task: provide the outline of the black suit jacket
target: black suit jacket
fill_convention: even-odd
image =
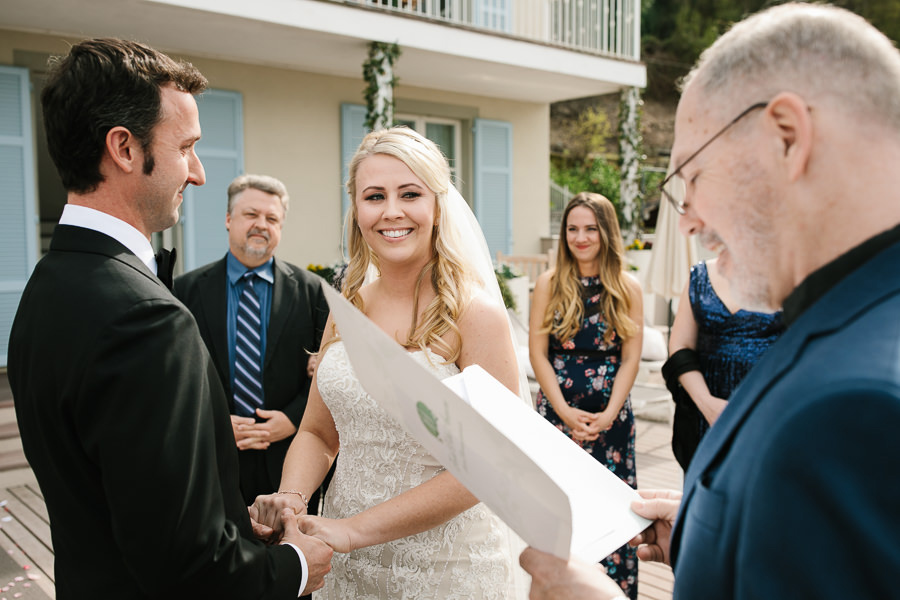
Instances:
[[[328,314],[328,307],[321,288],[322,279],[313,273],[275,258],[273,265],[274,282],[263,372],[263,384],[266,410],[281,410],[298,427],[305,409],[311,381],[307,374],[308,353],[318,351]],[[195,316],[201,335],[213,358],[220,380],[228,395],[231,413],[235,413],[231,385],[227,331],[227,266],[224,258],[178,277],[175,282],[174,292]],[[257,492],[268,493],[276,490],[280,482],[284,460],[293,436],[272,444],[265,452],[265,463],[272,489]],[[241,469],[251,468],[256,463],[244,460],[257,451],[241,451]]]
[[[94,597],[98,594],[119,598],[296,598],[301,578],[300,560],[289,546],[266,546],[253,539],[248,514],[238,489],[237,460],[226,399],[193,317],[132,252],[110,237],[88,229],[63,225],[56,228],[48,255],[40,261],[25,288],[10,336],[8,373],[25,453],[42,489],[49,514],[55,555],[56,589],[59,600]]]

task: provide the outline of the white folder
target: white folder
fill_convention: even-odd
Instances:
[[[332,288],[323,286],[332,314],[354,370],[364,389],[399,423],[484,504],[490,508],[529,545],[567,560],[571,555],[588,562],[598,562],[647,527],[651,522],[631,512],[630,503],[640,498],[636,492],[537,413],[482,368],[474,364],[457,375],[441,381]]]

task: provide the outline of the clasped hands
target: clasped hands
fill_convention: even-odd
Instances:
[[[266,450],[270,444],[287,438],[295,433],[297,428],[283,411],[257,409],[256,414],[262,421],[257,422],[256,418],[234,415],[230,415],[236,444],[239,450]]]
[[[352,532],[348,519],[330,519],[306,514],[307,507],[298,495],[286,493],[258,496],[249,510],[254,536],[271,544],[290,543],[300,548],[306,558],[309,569],[309,580],[304,594],[321,588],[324,584],[324,577],[331,569],[330,563],[333,552],[346,553],[353,549],[352,540]]]
[[[253,505],[248,508],[254,535],[258,538],[271,544],[290,543],[299,548],[306,559],[308,570],[308,582],[303,592],[304,596],[324,586],[324,577],[331,569],[331,560],[334,551],[348,552],[347,546],[341,544],[339,534],[329,534],[314,526],[317,520],[335,523],[335,521],[307,515],[307,506],[297,494],[273,494],[257,497]]]
[[[331,519],[307,514],[307,507],[298,495],[291,493],[281,493],[257,497],[254,503],[249,509],[254,532],[257,537],[270,543],[279,543],[286,534],[281,517],[283,510],[290,509],[296,516],[296,524],[300,532],[308,536],[316,537],[326,543],[336,552],[347,553],[353,549],[350,523],[351,519]]]
[[[618,415],[618,411],[613,414],[609,414],[605,411],[593,413],[569,406],[563,413],[557,413],[569,429],[573,439],[577,441],[595,441],[599,436],[599,434],[610,429],[615,420]]]

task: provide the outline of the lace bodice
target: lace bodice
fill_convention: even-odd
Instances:
[[[515,560],[508,529],[491,511],[480,503],[434,529],[384,544],[356,550],[348,554],[335,554],[325,588],[314,596],[318,599],[455,598],[512,599],[511,578]],[[335,475],[328,489],[323,515],[330,518],[349,517],[396,496],[430,479],[444,470],[430,454],[410,436],[363,390],[352,369],[344,345],[337,341],[328,348],[319,365],[317,375],[319,390],[334,419],[341,445]],[[418,351],[411,355],[442,379],[460,371],[455,364],[443,364],[440,355]]]

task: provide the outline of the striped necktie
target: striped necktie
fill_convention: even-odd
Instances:
[[[237,414],[245,416],[255,416],[255,410],[263,407],[261,339],[261,308],[259,298],[254,288],[254,284],[257,277],[256,273],[249,271],[242,276],[244,287],[238,304],[236,328],[234,386],[234,401]]]

